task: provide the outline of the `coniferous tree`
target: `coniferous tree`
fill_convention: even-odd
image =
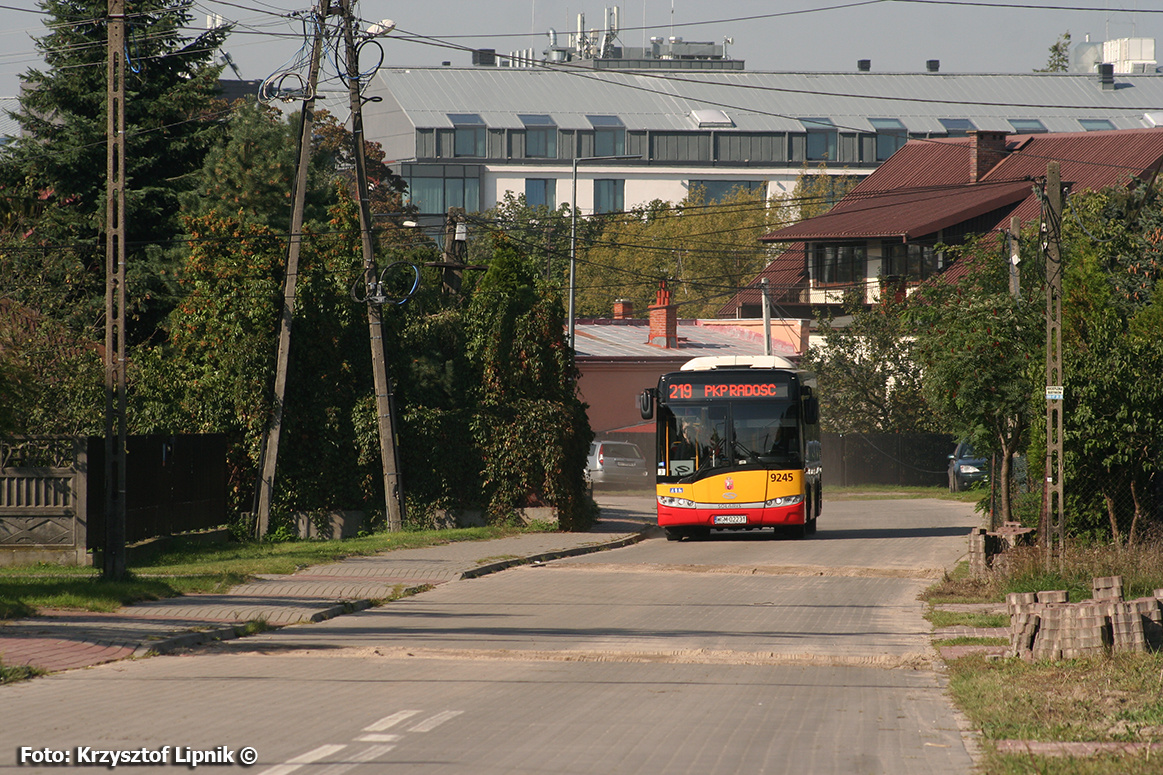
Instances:
[[[78,326],[97,323],[103,305],[106,144],[106,75],[107,3],[103,0],[42,0],[48,32],[36,42],[48,68],[25,72],[19,110],[14,114],[22,135],[4,148],[0,160],[0,195],[10,201],[6,211],[23,214],[12,226],[22,241],[14,250],[40,248],[24,266],[23,284],[13,283],[17,296],[39,306],[36,284],[49,285]],[[178,231],[178,193],[190,185],[189,175],[198,169],[217,132],[218,120],[211,107],[221,67],[211,62],[229,28],[217,28],[191,38],[181,33],[191,20],[192,0],[140,0],[128,9],[125,77],[127,241],[133,259],[129,262],[131,341],[147,338],[171,305],[164,248]]]

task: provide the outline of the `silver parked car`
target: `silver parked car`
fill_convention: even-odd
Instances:
[[[587,478],[595,484],[630,483],[645,483],[649,474],[646,461],[639,447],[633,443],[612,441],[596,441],[591,444],[587,461]]]

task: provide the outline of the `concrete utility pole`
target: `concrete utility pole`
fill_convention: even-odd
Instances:
[[[442,267],[443,293],[455,295],[460,293],[462,282],[462,274],[464,267],[463,255],[467,237],[464,208],[450,207],[447,212],[442,255]]]
[[[1020,300],[1020,219],[1016,215],[1011,218],[1009,233],[1010,249],[1010,264],[1009,268],[1010,284],[1010,291],[1015,300]]]
[[[1062,287],[1061,226],[1063,201],[1059,162],[1053,161],[1048,164],[1045,193],[1046,199],[1043,224],[1046,259],[1046,450],[1044,510],[1039,532],[1045,542],[1047,567],[1056,554],[1059,558],[1064,539],[1063,511],[1064,505],[1063,416],[1063,372],[1061,344],[1062,311],[1061,307]]]
[[[127,433],[125,310],[126,292],[125,152],[125,55],[126,47],[125,0],[109,0],[107,35],[107,189],[105,341],[105,494],[104,505],[106,542],[103,563],[103,577],[112,580],[122,579],[126,572],[126,455]]]
[[[771,329],[771,314],[770,303],[768,294],[769,286],[769,280],[765,277],[760,280],[762,299],[762,307],[765,347],[765,356],[772,356]]]
[[[383,471],[387,529],[391,531],[402,531],[404,503],[395,433],[395,425],[391,382],[387,374],[380,302],[373,301],[373,293],[368,294],[368,319]],[[377,283],[377,275],[367,180],[362,113],[363,99],[360,94],[358,54],[353,31],[353,0],[341,0],[346,54],[346,78],[349,90],[357,192],[359,201],[359,215],[365,276],[369,289]]]
[[[316,90],[321,59],[324,26],[327,14],[327,0],[322,0],[313,14],[314,33],[305,98],[303,103],[296,178],[294,184],[292,213],[280,324],[272,414],[265,434],[261,464],[256,531],[257,537],[262,538],[268,531],[285,401],[290,342],[300,257],[308,174],[310,164]]]

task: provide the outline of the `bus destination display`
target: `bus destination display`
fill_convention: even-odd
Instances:
[[[694,384],[687,382],[669,384],[667,398],[673,400],[712,398],[749,398],[764,399],[785,398],[789,397],[789,385],[785,383],[742,383],[720,382],[708,384]]]

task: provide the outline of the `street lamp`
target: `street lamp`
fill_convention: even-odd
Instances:
[[[568,342],[571,350],[575,350],[575,300],[576,252],[577,242],[576,237],[577,215],[578,208],[576,202],[578,165],[582,162],[640,159],[642,155],[609,155],[603,156],[575,157],[572,161],[571,231],[570,242],[570,263],[568,309]]]

